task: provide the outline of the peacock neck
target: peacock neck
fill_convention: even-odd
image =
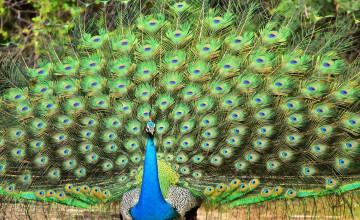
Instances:
[[[150,134],[148,134],[148,139],[146,149],[144,166],[142,184],[140,196],[138,203],[131,209],[131,213],[132,217],[136,220],[141,219],[170,219],[177,218],[178,214],[165,200],[161,192],[158,175],[158,171],[157,162],[156,152],[154,144],[154,137]]]

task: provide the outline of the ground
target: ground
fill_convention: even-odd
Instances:
[[[198,220],[204,219],[213,220],[221,219],[225,220],[236,219],[309,219],[360,219],[360,198],[357,194],[353,193],[352,194],[338,197],[330,196],[324,197],[317,199],[312,198],[304,200],[297,199],[288,201],[265,202],[265,203],[225,210],[206,211],[203,206],[198,210],[197,217]],[[45,206],[41,203],[35,203],[31,204],[25,203],[15,203],[14,201],[6,202],[0,198],[0,220],[9,220],[28,219],[39,220],[43,219],[52,220],[64,219],[79,220],[84,219],[88,220],[109,219],[120,219],[119,204],[111,206],[109,210],[103,207],[96,208],[97,212],[91,212],[87,210],[79,209],[61,205],[53,204],[49,206]],[[353,207],[351,212],[349,207]]]

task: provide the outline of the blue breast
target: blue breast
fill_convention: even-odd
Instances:
[[[144,171],[143,175],[142,184],[140,196],[138,203],[131,209],[130,213],[134,220],[158,220],[173,219],[180,216],[175,209],[168,204],[163,197],[160,187],[158,175],[156,152],[153,140],[153,136],[149,135],[147,144],[146,149],[144,167]]]

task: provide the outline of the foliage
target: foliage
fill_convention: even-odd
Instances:
[[[79,3],[75,0],[57,0],[53,1],[43,0],[21,0],[17,1],[5,0],[0,0],[0,43],[7,43],[10,41],[19,45],[23,49],[30,49],[35,43],[38,36],[38,32],[34,31],[42,28],[46,25],[52,24],[58,25],[65,24],[71,21],[71,19],[79,13],[79,9],[75,6]]]
[[[304,8],[306,8],[306,13],[310,16],[337,16],[340,14],[351,14],[355,16],[359,11],[360,13],[360,1],[358,0],[306,0],[308,1],[300,0],[280,0],[279,8],[283,7],[287,4],[292,4],[303,5]],[[359,17],[356,18],[360,19]]]
[[[38,36],[38,30],[42,30],[42,28],[48,25],[64,25],[70,22],[84,10],[84,6],[88,7],[90,4],[84,2],[79,0],[19,0],[15,1],[7,0],[0,0],[0,44],[9,45],[9,42],[18,45],[21,50],[31,51],[35,48],[36,54],[38,49],[36,48]],[[269,10],[274,12],[280,10],[284,10],[290,4],[305,8],[305,16],[310,22],[324,18],[331,17],[339,17],[350,16],[354,19],[356,23],[360,23],[360,0],[265,0],[269,6]],[[57,37],[64,34],[60,29],[56,33]],[[1,48],[0,53],[6,51],[6,48]],[[90,1],[97,4],[101,1]],[[66,30],[62,29],[63,32]]]

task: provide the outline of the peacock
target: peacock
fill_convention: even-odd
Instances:
[[[222,210],[280,201],[307,201],[325,196],[330,198],[341,197],[351,211],[356,209],[346,198],[356,199],[360,184],[360,90],[359,59],[348,56],[358,45],[352,21],[329,18],[307,19],[301,6],[290,3],[281,9],[274,9],[268,3],[249,1],[225,0],[212,1],[137,0],[133,1],[100,1],[84,4],[70,23],[63,25],[44,24],[44,28],[31,30],[36,33],[36,56],[23,56],[21,49],[12,59],[4,53],[1,59],[0,88],[0,201],[37,204],[48,206],[54,203],[89,210],[108,208],[118,202],[122,219],[195,219],[198,208]]]

